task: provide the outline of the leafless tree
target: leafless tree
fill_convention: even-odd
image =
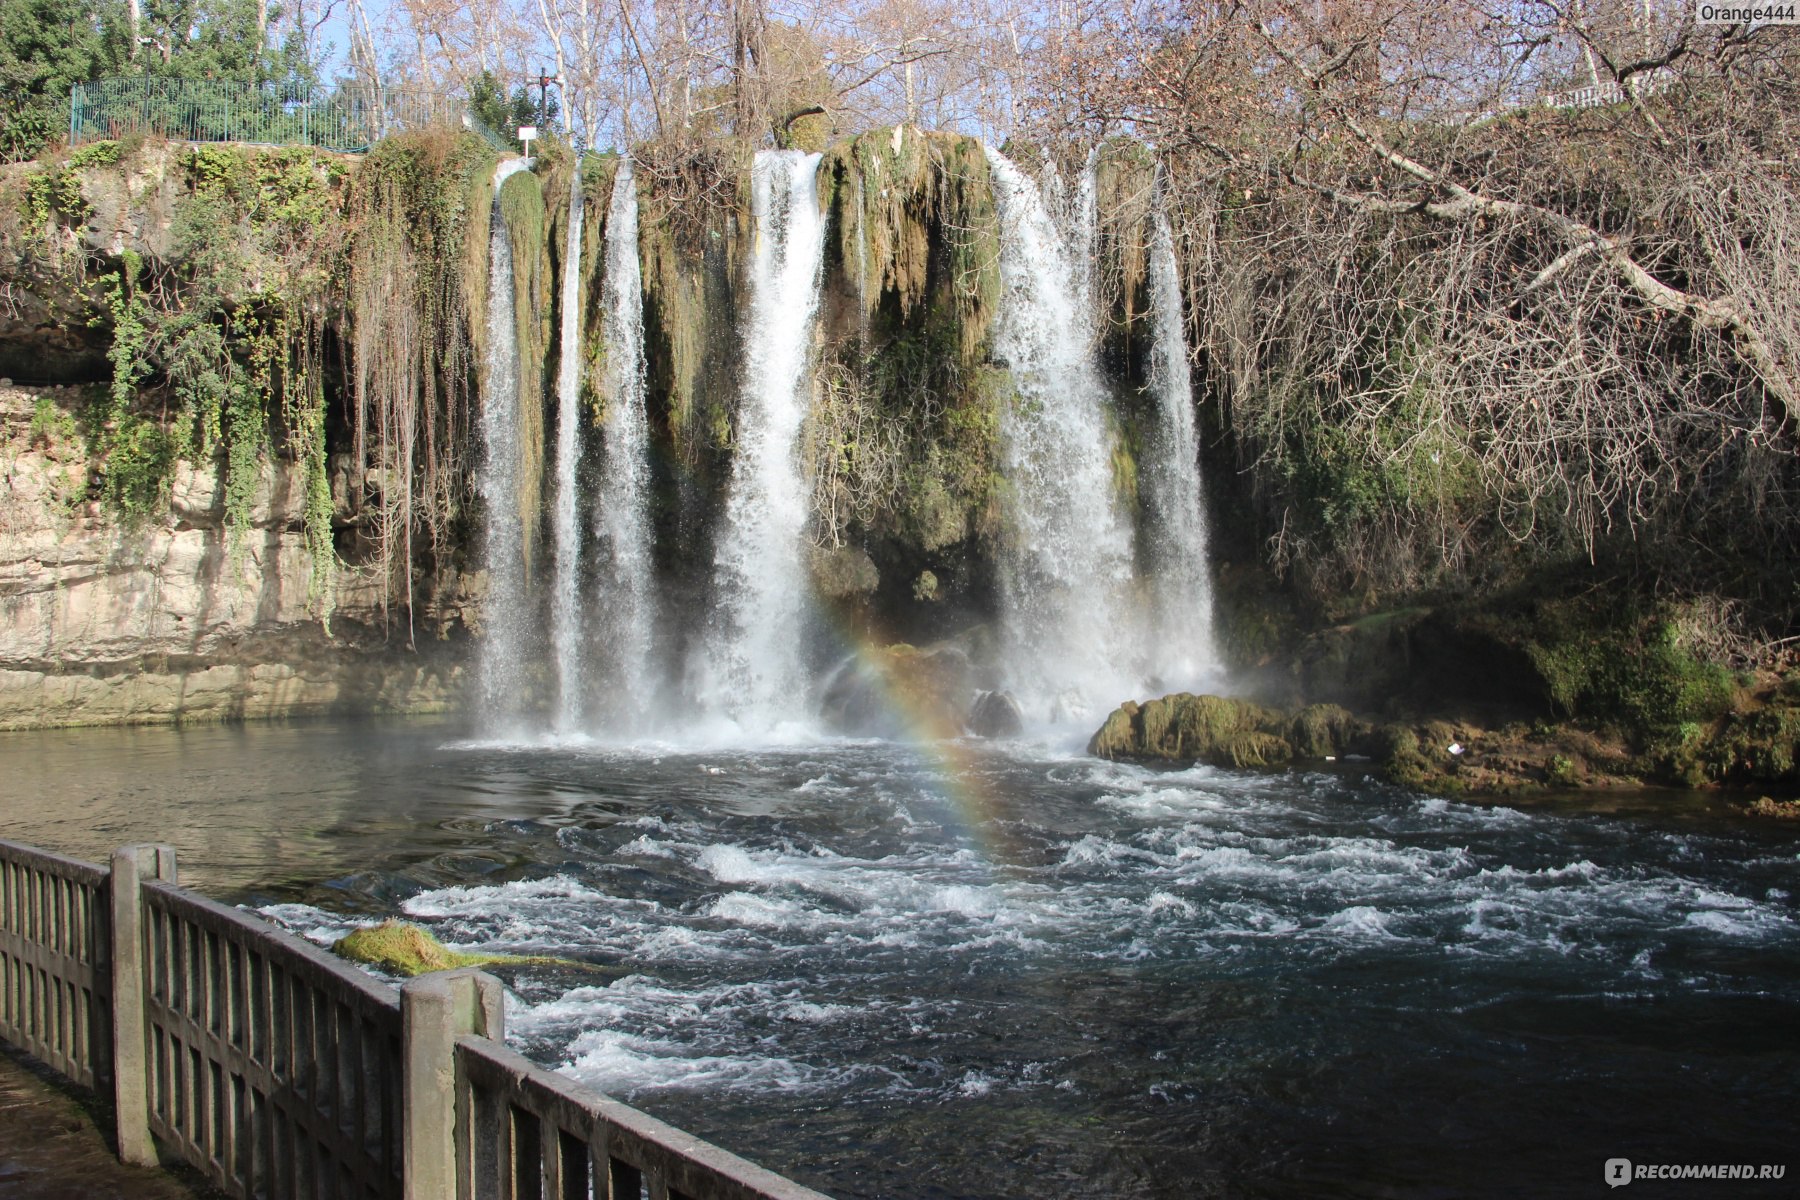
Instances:
[[[1446,576],[1499,569],[1510,553],[1596,548],[1609,537],[1638,530],[1738,526],[1779,542],[1800,518],[1793,438],[1800,372],[1800,260],[1795,257],[1795,108],[1800,41],[1787,29],[1700,28],[1679,2],[1346,0],[1331,3],[1144,3],[1080,29],[1036,80],[1038,107],[1053,110],[1071,77],[1086,83],[1061,120],[1077,138],[1131,127],[1159,147],[1184,231],[1197,349],[1221,414],[1268,508],[1273,558],[1338,590],[1364,582],[1418,586]]]

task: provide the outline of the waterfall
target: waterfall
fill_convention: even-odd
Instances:
[[[1133,556],[1131,529],[1117,502],[1113,468],[1114,437],[1108,425],[1105,392],[1086,339],[1071,333],[1088,329],[1090,318],[1080,309],[1077,269],[1037,188],[1005,157],[987,150],[1001,223],[1001,275],[1004,288],[995,335],[996,353],[1010,365],[1018,400],[1002,416],[1003,469],[1012,491],[1011,531],[1002,555],[1002,632],[1010,681],[1030,716],[1089,716],[1134,690],[1143,677],[1142,644],[1131,599]]]
[[[1148,519],[1156,669],[1163,688],[1194,687],[1218,670],[1213,625],[1213,603],[1207,556],[1207,537],[1189,361],[1182,312],[1182,298],[1172,231],[1160,194],[1154,207],[1149,262],[1149,277],[1154,333],[1150,357],[1150,384],[1157,402],[1158,422],[1145,449],[1142,472]]]
[[[706,710],[741,720],[751,714],[763,726],[806,717],[805,637],[810,602],[802,542],[810,501],[798,460],[797,441],[810,401],[810,357],[825,226],[816,188],[817,154],[763,151],[756,154],[752,178],[756,240],[751,272],[750,312],[744,338],[744,380],[728,499],[715,554],[715,610],[694,675],[698,699]]]
[[[627,732],[643,728],[643,719],[654,707],[659,682],[651,664],[655,614],[649,509],[649,425],[645,407],[646,386],[637,193],[631,162],[621,157],[609,201],[601,314],[605,352],[603,446],[603,471],[595,516],[596,552],[594,611],[598,614],[601,646],[607,656],[606,721],[610,729]]]
[[[562,736],[575,732],[582,725],[584,705],[582,673],[583,644],[579,598],[580,576],[580,534],[577,518],[578,494],[577,470],[581,454],[580,399],[582,356],[581,272],[580,268],[584,204],[580,158],[578,154],[572,177],[560,299],[560,336],[557,419],[558,427],[555,461],[556,493],[553,527],[555,568],[551,600],[552,645],[559,687],[554,729]]]
[[[483,721],[492,729],[520,710],[526,695],[526,649],[532,621],[528,596],[520,488],[524,476],[519,425],[522,404],[512,245],[499,200],[504,180],[527,167],[526,159],[504,160],[494,172],[485,350],[481,374],[481,428],[484,456],[477,483],[485,508],[483,555],[489,581],[481,620],[483,636],[479,658],[479,682]]]
[[[1097,337],[1098,325],[1094,281],[1095,265],[1098,259],[1098,224],[1097,169],[1100,149],[1097,145],[1089,150],[1081,174],[1072,190],[1064,183],[1053,159],[1045,152],[1042,171],[1042,196],[1051,213],[1066,250],[1072,304],[1081,336],[1090,343]]]

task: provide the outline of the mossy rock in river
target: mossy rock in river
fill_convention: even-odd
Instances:
[[[1294,715],[1288,734],[1294,756],[1301,758],[1325,758],[1343,754],[1369,738],[1369,726],[1356,718],[1345,708],[1331,704],[1312,704],[1301,709]]]
[[[390,919],[375,925],[358,928],[332,945],[333,952],[348,960],[375,967],[395,975],[409,977],[440,970],[497,965],[548,964],[591,969],[591,965],[553,957],[500,955],[456,951],[445,946],[428,931],[415,924]]]
[[[1099,757],[1159,761],[1197,761],[1232,767],[1282,765],[1294,756],[1287,735],[1292,721],[1290,715],[1249,702],[1208,695],[1178,693],[1143,703],[1127,702],[1111,715],[1089,743],[1089,752]]]

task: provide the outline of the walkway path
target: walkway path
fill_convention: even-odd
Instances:
[[[152,1169],[128,1167],[118,1161],[93,1116],[100,1102],[90,1097],[80,1100],[47,1080],[27,1059],[0,1043],[0,1200],[214,1200],[219,1195],[200,1181]]]

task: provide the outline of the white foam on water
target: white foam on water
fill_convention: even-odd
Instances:
[[[1204,930],[1210,936],[1223,936],[1253,938],[1284,936],[1298,931],[1301,927],[1299,921],[1266,905],[1250,901],[1233,900],[1214,904],[1204,915],[1205,921]]]
[[[300,903],[278,903],[260,906],[252,910],[293,933],[319,945],[329,946],[359,928],[363,923],[348,920],[341,914],[328,912],[311,905]]]
[[[1130,794],[1110,793],[1097,798],[1096,804],[1142,820],[1189,819],[1201,815],[1227,821],[1241,820],[1246,807],[1240,799],[1226,793],[1192,788],[1167,787]]]
[[[1519,810],[1500,805],[1476,805],[1452,801],[1438,797],[1425,797],[1415,801],[1412,807],[1414,812],[1420,815],[1480,826],[1514,826],[1533,823],[1534,818]]]
[[[839,1021],[856,1014],[857,1010],[848,1005],[836,1004],[821,1004],[801,1001],[788,1003],[779,1009],[779,1015],[782,1020],[812,1025],[824,1025]]]
[[[999,1081],[994,1077],[984,1072],[971,1069],[965,1073],[957,1083],[956,1092],[965,1097],[983,1097],[988,1095]]]
[[[1152,892],[1143,905],[1145,915],[1153,917],[1164,915],[1175,917],[1192,917],[1196,911],[1195,906],[1188,901],[1165,891],[1158,890]]]
[[[817,932],[823,926],[835,924],[840,926],[849,924],[848,918],[837,919],[799,901],[739,891],[734,891],[712,901],[704,910],[707,916],[739,925],[775,929],[804,929]]]
[[[640,1037],[603,1029],[582,1033],[572,1043],[566,1073],[604,1092],[630,1100],[647,1091],[686,1090],[716,1095],[738,1094],[760,1096],[770,1092],[820,1092],[841,1090],[862,1072],[854,1068],[816,1066],[777,1056],[693,1054],[686,1046],[673,1041]]]
[[[1390,928],[1394,917],[1372,906],[1356,905],[1330,915],[1323,923],[1321,929],[1335,936],[1390,941],[1402,939]]]

